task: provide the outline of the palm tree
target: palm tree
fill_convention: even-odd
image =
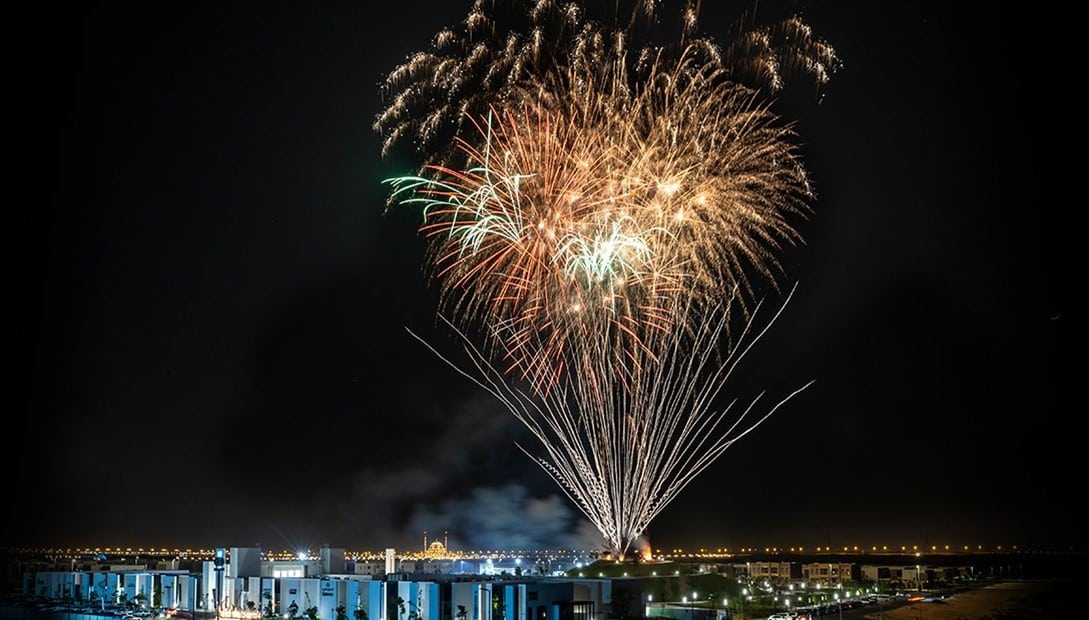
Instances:
[[[404,617],[406,612],[404,599],[399,596],[396,599],[396,604],[399,614],[400,620],[404,620]]]

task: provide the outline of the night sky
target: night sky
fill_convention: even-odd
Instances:
[[[384,179],[410,170],[382,156],[372,120],[383,105],[378,84],[389,71],[467,13],[469,1],[446,2],[87,3],[65,10],[39,6],[31,19],[11,25],[33,43],[9,57],[17,84],[13,183],[23,191],[9,210],[19,238],[14,263],[12,378],[2,465],[9,497],[0,545],[202,547],[260,544],[266,548],[412,549],[446,531],[455,549],[590,547],[599,541],[552,481],[515,446],[535,447],[512,416],[411,337],[407,327],[447,346],[435,322],[435,292],[425,276],[418,211],[386,211]],[[838,50],[844,65],[817,99],[810,88],[785,92],[774,105],[796,127],[817,195],[812,216],[797,225],[806,243],[782,254],[787,283],[798,282],[794,300],[727,386],[730,397],[776,396],[813,380],[813,385],[729,450],[653,522],[648,533],[654,548],[918,544],[1084,548],[1087,538],[1077,509],[1086,472],[1083,424],[1075,398],[1072,289],[1077,114],[1058,76],[1062,52],[1050,46],[1064,20],[977,3],[853,1],[790,6]],[[717,23],[705,9],[700,24],[711,33]]]

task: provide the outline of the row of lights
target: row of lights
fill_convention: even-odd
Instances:
[[[194,550],[190,548],[185,549],[147,548],[97,547],[93,548],[16,548],[7,550],[24,553],[70,556],[75,556],[91,554],[130,554],[153,555],[213,555],[215,551],[202,549]]]
[[[753,553],[775,553],[796,552],[802,553],[808,550],[804,547],[766,547],[762,548],[752,547],[743,547],[733,551],[729,548],[720,548],[710,551],[702,548],[697,552],[686,552],[682,549],[674,549],[668,554],[658,550],[659,557],[713,557],[719,555]],[[1018,545],[1009,546],[999,545],[992,547],[981,545],[964,545],[959,549],[948,544],[943,546],[935,545],[930,546],[930,552],[983,551],[989,551],[1018,550]],[[814,552],[843,552],[848,553],[867,552],[864,546],[855,545],[832,548],[832,546],[817,546],[810,551]],[[900,545],[899,552],[921,554],[926,548],[918,545]],[[895,547],[872,545],[870,552],[896,552]]]
[[[114,547],[96,547],[90,548],[39,549],[19,549],[18,551],[59,555],[106,554],[133,553],[151,555],[213,555],[214,549],[185,549]],[[734,551],[729,548],[718,548],[712,551],[702,548],[693,553],[677,547],[668,554],[657,549],[658,558],[687,557],[702,557],[736,553],[765,553],[806,552],[806,546],[793,547],[742,547]],[[544,551],[536,552],[484,551],[461,551],[448,553],[455,558],[473,557],[490,557],[494,559],[510,559],[532,555],[538,558],[552,560],[571,555],[587,555],[592,551]],[[999,545],[993,547],[981,545],[959,547],[947,545],[930,545],[930,552],[1017,551],[1018,545],[1009,546]],[[833,548],[832,546],[816,546],[812,552],[837,552],[852,553],[865,552],[865,546],[854,545]],[[348,553],[352,558],[384,558],[384,553],[364,551]],[[268,557],[297,558],[298,552],[282,551],[278,552],[266,551]],[[927,547],[901,545],[898,550],[902,553],[922,553]],[[896,547],[871,545],[870,552],[896,552]],[[405,557],[424,557],[421,553],[401,554]]]

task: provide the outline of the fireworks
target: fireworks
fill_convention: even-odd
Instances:
[[[676,48],[687,49],[706,69],[721,71],[731,82],[772,94],[781,91],[791,79],[810,81],[819,89],[841,65],[832,46],[814,35],[808,25],[795,15],[767,24],[758,23],[754,12],[746,12],[734,23],[729,39],[722,43],[699,33],[698,0],[640,0],[593,3],[611,7],[596,15],[579,3],[550,0],[475,0],[462,23],[436,33],[429,50],[417,52],[388,74],[381,88],[390,103],[377,116],[373,126],[383,137],[383,154],[389,154],[400,144],[410,144],[427,163],[451,163],[457,154],[453,139],[465,131],[471,118],[481,118],[495,103],[508,100],[527,83],[574,68],[586,69],[605,63],[634,67],[632,78],[643,79],[646,69],[664,55],[677,57]],[[679,5],[676,20],[659,19],[658,4]],[[663,20],[677,23],[673,30],[661,28]]]
[[[434,164],[425,167],[429,175],[392,179],[394,198],[422,205],[426,221],[421,230],[432,241],[432,264],[441,283],[444,309],[463,325],[477,325],[510,368],[540,385],[552,384],[565,367],[580,367],[605,353],[629,375],[638,371],[638,352],[648,335],[692,319],[674,310],[693,298],[714,305],[727,293],[738,289],[751,300],[749,273],[773,281],[778,267],[774,255],[780,244],[798,240],[789,218],[805,213],[809,187],[791,141],[792,133],[749,91],[683,57],[673,65],[654,64],[647,84],[632,89],[624,68],[581,63],[549,84],[532,83],[518,99],[520,107],[496,107],[476,124],[473,135],[456,141],[469,166],[462,170]],[[609,334],[601,350],[600,333]]]
[[[760,91],[781,89],[784,72],[802,73],[822,82],[836,65],[834,53],[794,17],[770,28],[741,28],[733,44],[721,49],[697,32],[693,4],[683,4],[680,44],[632,46],[637,19],[653,14],[654,2],[639,1],[628,19],[589,20],[578,6],[539,0],[524,13],[488,11],[495,3],[477,0],[460,33],[447,29],[436,37],[433,52],[417,54],[390,75],[385,88],[397,94],[375,123],[385,135],[384,152],[411,135],[425,150],[420,174],[390,179],[392,204],[421,206],[432,274],[441,283],[441,313],[464,339],[477,373],[473,378],[495,394],[540,441],[548,456],[538,461],[600,530],[613,550],[622,554],[667,502],[735,440],[754,403],[731,425],[723,422],[732,408],[716,411],[713,402],[734,363],[744,355],[763,284],[776,285],[781,272],[776,256],[783,245],[801,241],[792,221],[807,214],[813,194],[796,149],[793,129],[772,112]],[[482,336],[482,347],[471,344],[470,333]],[[503,29],[496,13],[513,22]],[[528,393],[513,386],[528,383]]]
[[[471,338],[451,323],[446,324],[460,337],[473,370],[467,371],[433,348],[435,354],[497,398],[531,432],[545,450],[543,457],[521,449],[543,468],[601,532],[610,551],[620,557],[632,549],[651,521],[700,473],[733,444],[810,384],[803,385],[769,406],[760,409],[763,393],[741,407],[736,399],[718,410],[716,400],[735,367],[778,317],[778,312],[757,332],[753,330],[760,304],[737,339],[721,357],[718,345],[729,318],[720,308],[690,309],[704,318],[693,330],[676,326],[661,333],[652,346],[635,351],[641,371],[630,377],[617,375],[616,366],[603,356],[598,356],[596,365],[586,365],[543,394],[522,391],[473,344]],[[657,353],[652,357],[647,352],[653,347]]]

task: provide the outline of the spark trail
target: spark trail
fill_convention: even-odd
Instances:
[[[721,357],[719,346],[727,315],[712,309],[705,317],[709,319],[694,330],[675,329],[662,333],[658,357],[642,360],[642,371],[634,377],[616,377],[616,367],[602,357],[597,367],[587,367],[543,395],[522,389],[492,363],[454,323],[445,322],[462,342],[470,371],[413,334],[446,363],[493,395],[528,429],[544,449],[543,457],[519,447],[545,471],[604,536],[608,549],[619,557],[631,550],[653,519],[699,474],[712,464],[724,451],[813,383],[804,384],[772,404],[764,405],[764,393],[741,405],[736,398],[723,406],[715,404],[732,371],[771,326],[789,301],[789,296],[773,317],[757,331],[754,322],[759,315],[759,304],[738,339]],[[622,380],[628,389],[615,389]]]

